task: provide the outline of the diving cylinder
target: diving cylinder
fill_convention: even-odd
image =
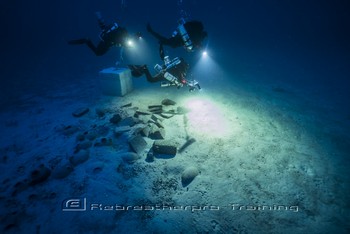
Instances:
[[[171,62],[169,56],[165,56],[164,58],[164,62],[166,66]]]
[[[184,26],[185,22],[185,21],[182,17],[179,21],[179,25],[177,29],[182,38],[183,41],[185,45],[186,50],[188,51],[192,51],[193,47],[192,42],[190,39],[190,38]]]
[[[104,28],[102,32],[101,32],[99,36],[102,41],[104,41],[106,37],[107,35],[108,37],[108,34],[115,30],[119,27],[117,23],[113,23],[109,29],[107,29],[107,27]]]
[[[171,83],[173,83],[177,85],[177,86],[181,86],[182,84],[179,82],[178,82],[177,78],[168,72],[165,72],[164,74],[164,78],[166,79]]]
[[[168,87],[173,86],[173,84],[166,82],[162,82],[161,85],[162,89],[164,87]]]
[[[168,58],[165,57],[167,57],[169,56],[164,57],[166,58],[164,60],[166,69],[169,69],[181,63],[180,59],[177,57],[170,61],[170,59]]]

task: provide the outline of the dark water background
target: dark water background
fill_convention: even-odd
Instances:
[[[154,52],[145,63],[152,66],[159,61],[156,41],[146,32],[146,23],[150,22],[156,31],[170,36],[180,15],[180,10],[185,10],[190,18],[201,20],[204,24],[209,36],[207,42],[213,58],[226,72],[236,79],[244,79],[250,82],[270,83],[279,82],[294,86],[309,92],[318,93],[322,99],[333,100],[342,112],[349,109],[349,102],[350,28],[350,2],[345,0],[289,0],[281,1],[275,0],[255,1],[251,0],[231,1],[226,0],[208,1],[185,0],[162,1],[158,0],[146,1],[127,0],[123,1],[102,0],[98,1],[84,1],[4,0],[0,2],[1,32],[1,106],[4,107],[24,93],[39,92],[47,90],[62,83],[72,82],[76,79],[84,79],[84,76],[94,76],[101,68],[113,65],[119,52],[115,47],[103,57],[97,57],[85,47],[74,47],[66,44],[67,40],[82,37],[89,37],[97,43],[99,31],[94,13],[100,10],[108,23],[116,20],[119,24],[127,27],[130,32],[141,31]],[[194,63],[197,57],[191,55],[189,60]],[[182,50],[176,50],[181,55],[186,53]],[[173,53],[178,53],[168,49]]]

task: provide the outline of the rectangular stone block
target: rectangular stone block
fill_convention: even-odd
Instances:
[[[157,154],[175,155],[176,155],[177,151],[177,147],[171,141],[165,140],[155,140],[153,146],[153,152]]]
[[[117,134],[121,134],[125,132],[127,132],[131,130],[131,127],[129,126],[119,126],[121,127],[116,127],[115,130],[116,135]]]
[[[126,68],[109,67],[111,68],[102,69],[99,73],[99,76],[101,89],[103,94],[113,96],[123,96],[131,92],[133,88],[132,77],[130,69]]]
[[[138,154],[142,154],[146,147],[147,147],[147,142],[143,139],[144,138],[140,136],[136,136],[132,138],[129,141],[129,145],[131,146],[132,150]]]

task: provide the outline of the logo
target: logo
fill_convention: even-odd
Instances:
[[[86,211],[86,198],[73,198],[75,199],[70,198],[72,199],[67,199],[62,202],[62,211]]]

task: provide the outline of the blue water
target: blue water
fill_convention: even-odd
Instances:
[[[14,0],[3,0],[0,4],[1,35],[0,92],[0,113],[9,113],[14,110],[29,96],[45,96],[52,91],[68,85],[88,82],[103,67],[113,66],[120,54],[119,48],[112,48],[105,56],[97,57],[85,46],[67,46],[67,40],[83,37],[89,37],[97,44],[99,30],[94,12],[101,11],[107,22],[116,21],[133,33],[140,31],[148,51],[140,56],[134,51],[124,51],[125,64],[146,64],[151,67],[160,62],[157,41],[146,31],[146,23],[151,23],[154,29],[164,35],[171,36],[177,21],[185,12],[190,18],[202,21],[209,37],[204,41],[209,55],[216,65],[216,70],[208,72],[217,78],[202,76],[197,78],[205,86],[218,89],[237,84],[268,107],[281,94],[281,103],[275,106],[301,108],[305,118],[314,119],[300,124],[319,142],[324,142],[328,156],[334,151],[334,160],[337,165],[349,165],[350,141],[349,133],[350,107],[350,14],[350,2],[345,0],[306,0],[227,1],[221,0],[214,1],[180,0],[163,1],[159,0],[141,1],[126,0],[122,1],[69,1],[65,0],[53,2],[41,0],[28,1]],[[194,67],[200,59],[200,51],[189,54],[182,48],[172,49],[167,47],[166,52],[172,56],[182,56]],[[348,220],[349,199],[343,196],[342,207],[345,218],[338,222],[339,231],[345,233],[350,231],[349,225],[343,220]],[[348,176],[344,175],[341,188],[346,189],[349,183]],[[330,224],[323,233],[329,233],[334,227],[330,216]],[[146,81],[137,84],[140,88],[150,86]],[[255,233],[256,229],[245,227],[246,233]],[[332,126],[331,130],[323,131],[323,125]],[[223,229],[221,233],[233,233],[232,230]],[[292,229],[293,224],[288,224],[288,234]],[[103,229],[96,228],[96,233],[103,233]],[[271,91],[272,95],[262,95]],[[324,139],[315,138],[321,135]],[[303,233],[298,229],[295,233]],[[2,194],[1,199],[7,196]],[[307,217],[312,218],[314,214]]]
[[[152,65],[158,61],[156,40],[148,35],[145,26],[147,22],[164,35],[171,35],[182,9],[193,19],[198,19],[203,22],[209,35],[207,42],[211,53],[215,54],[215,59],[223,68],[227,68],[236,74],[246,74],[250,77],[259,76],[259,81],[270,79],[290,83],[306,89],[319,87],[328,98],[333,98],[336,93],[346,106],[349,65],[349,34],[347,30],[349,23],[349,16],[347,16],[348,3],[344,1],[329,2],[325,1],[290,1],[286,2],[270,1],[261,2],[253,1],[245,1],[231,3],[227,1],[182,1],[181,4],[174,0],[165,5],[159,1],[149,1],[145,2],[125,1],[125,7],[121,7],[120,1],[107,1],[103,3],[86,2],[61,3],[48,3],[43,1],[25,2],[2,1],[1,5],[2,39],[2,47],[1,79],[7,96],[15,96],[16,90],[20,90],[29,83],[40,89],[45,84],[50,85],[50,80],[66,81],[65,77],[81,72],[78,65],[83,65],[92,71],[116,57],[118,53],[116,48],[101,58],[95,57],[86,48],[73,48],[66,45],[67,40],[82,37],[89,37],[97,43],[99,30],[94,13],[96,11],[101,11],[108,22],[116,21],[127,27],[130,32],[142,32],[149,45],[153,48],[152,55],[143,62]],[[175,56],[186,56],[183,50],[179,50]],[[189,60],[194,64],[196,57],[190,56]]]

